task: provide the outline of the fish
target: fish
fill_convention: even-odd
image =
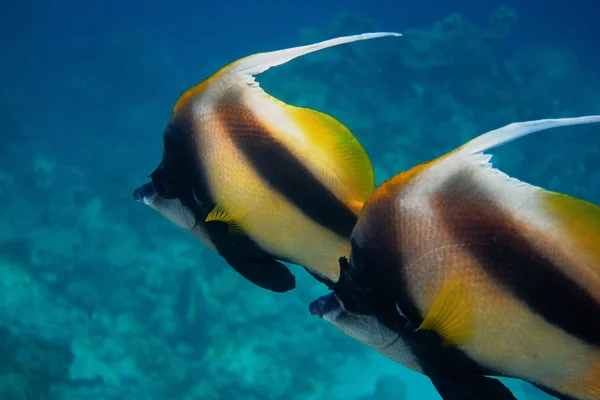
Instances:
[[[439,340],[439,346],[453,349],[488,375],[521,379],[560,399],[581,400],[600,400],[600,207],[587,201],[530,184],[504,173],[491,164],[491,150],[530,134],[553,128],[600,122],[600,116],[592,115],[582,117],[547,119],[513,123],[483,134],[444,155],[400,173],[381,184],[366,201],[351,236],[351,255],[334,291],[345,309],[354,313],[375,316],[393,330],[432,334]]]
[[[380,354],[413,371],[427,376],[444,400],[516,400],[515,396],[502,382],[495,378],[474,374],[468,375],[464,374],[467,368],[474,368],[478,366],[464,363],[464,359],[450,348],[436,345],[436,337],[424,335],[403,327],[396,330],[391,328],[372,314],[360,314],[347,311],[333,291],[310,303],[309,310],[311,314],[332,324],[345,334],[378,352]],[[469,372],[481,372],[478,368]]]
[[[172,309],[175,319],[177,327],[176,334],[172,337],[176,340],[185,342],[195,348],[204,346],[206,342],[206,313],[204,308],[200,307],[200,300],[201,291],[197,279],[197,269],[192,266],[188,266],[183,271],[179,280],[179,289],[174,299]]]
[[[180,285],[179,290],[174,302],[173,309],[174,313],[178,318],[181,324],[181,325],[192,324],[197,321],[198,313],[196,297],[198,289],[196,279],[194,267],[187,267],[184,271],[180,280]]]
[[[134,190],[134,199],[149,206],[177,225],[185,229],[217,253],[236,271],[255,285],[281,294],[295,288],[295,277],[284,263],[300,265],[319,281],[330,287],[339,277],[338,254],[350,254],[349,238],[363,203],[376,187],[372,163],[363,146],[347,127],[332,116],[315,110],[289,105],[266,93],[259,85],[254,76],[304,55],[337,45],[378,38],[402,35],[394,32],[376,32],[334,38],[313,44],[247,56],[227,65],[180,96],[173,108],[171,117],[163,133],[163,153],[161,162],[150,175],[151,181]]]

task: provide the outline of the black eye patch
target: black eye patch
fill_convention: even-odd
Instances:
[[[342,257],[339,259],[340,269],[340,278],[333,287],[334,292],[346,310],[352,313],[359,314],[371,314],[371,308],[368,300],[369,296],[364,288],[353,280],[351,272],[351,267],[346,257]]]
[[[173,199],[175,198],[175,194],[173,189],[166,182],[158,180],[153,179],[152,183],[155,191],[159,196],[165,199]]]
[[[182,195],[186,186],[184,181],[180,179],[181,174],[178,174],[177,171],[167,165],[164,159],[159,166],[154,170],[150,176],[154,190],[161,198],[168,199],[180,198]]]

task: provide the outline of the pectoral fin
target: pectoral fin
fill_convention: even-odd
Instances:
[[[458,345],[469,341],[473,335],[474,323],[471,308],[473,301],[472,295],[468,287],[467,288],[460,278],[455,278],[445,286],[437,298],[420,326],[417,330],[434,330],[443,340],[445,345]]]
[[[272,259],[247,259],[232,257],[225,257],[225,259],[230,266],[248,280],[256,285],[274,292],[281,293],[289,291],[295,288],[295,277],[284,264]]]
[[[430,378],[436,389],[443,400],[518,400],[505,385],[497,379],[484,376],[475,376],[473,377],[456,379],[452,378]]]
[[[245,233],[244,229],[241,225],[241,221],[246,215],[245,211],[241,210],[237,212],[229,212],[225,211],[222,207],[216,206],[208,215],[205,220],[205,222],[218,221],[225,223],[228,227],[228,233],[236,235],[241,235]]]

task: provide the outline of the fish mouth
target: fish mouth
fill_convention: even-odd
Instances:
[[[134,200],[138,202],[145,203],[147,202],[147,198],[155,193],[155,191],[152,183],[151,182],[143,185],[137,188],[133,191],[133,196]]]
[[[311,314],[323,319],[328,314],[335,311],[340,309],[340,305],[338,300],[334,292],[328,294],[320,297],[314,301],[310,303],[309,307],[309,311]]]

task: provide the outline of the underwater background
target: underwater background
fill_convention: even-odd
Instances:
[[[327,49],[266,72],[258,78],[266,92],[288,103],[324,111],[343,122],[362,141],[374,163],[378,182],[438,156],[482,133],[516,121],[600,114],[600,5],[595,1],[548,2],[529,0],[497,3],[492,1],[315,1],[208,2],[139,0],[74,1],[0,1],[0,303],[0,400],[108,400],[117,399],[222,400],[286,399],[295,400],[366,400],[439,399],[429,380],[377,354],[308,312],[308,304],[327,290],[299,267],[291,267],[298,278],[297,289],[282,296],[252,285],[197,240],[150,209],[133,201],[132,193],[161,160],[162,133],[178,95],[231,61],[253,53],[292,47],[344,35],[375,31],[400,31],[404,37],[363,42]],[[600,129],[592,125],[552,130],[523,139],[495,151],[495,165],[516,178],[600,204]],[[550,399],[527,383],[508,380],[519,399]]]

